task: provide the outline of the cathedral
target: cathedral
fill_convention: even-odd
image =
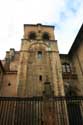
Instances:
[[[0,125],[83,125],[83,23],[70,49],[68,54],[60,54],[58,48],[56,37],[54,34],[54,26],[38,24],[24,24],[24,33],[23,37],[21,41],[21,47],[19,51],[17,51],[13,48],[10,48],[10,50],[6,52],[6,56],[5,56],[4,60],[0,60]]]
[[[69,96],[76,95],[74,96],[80,95],[78,96],[83,95],[83,24],[81,27],[68,54],[60,54],[58,48],[56,37],[54,34],[54,26],[45,25],[39,24],[24,24],[24,33],[23,37],[21,41],[21,47],[19,51],[17,51],[13,48],[10,48],[10,50],[6,52],[6,55],[4,60],[0,60],[0,96],[4,96],[11,97],[16,96],[25,97],[42,96],[47,93],[56,96]]]

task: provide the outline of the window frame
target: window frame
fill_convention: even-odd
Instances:
[[[70,73],[71,71],[71,67],[69,63],[63,63],[62,66],[62,72],[65,73]]]

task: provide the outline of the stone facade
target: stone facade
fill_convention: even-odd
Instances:
[[[10,51],[7,51],[6,54],[5,60],[1,60],[0,70],[3,66],[4,71],[4,73],[2,69],[2,77],[0,72],[0,95],[3,96],[20,96],[24,97],[24,96],[28,97],[39,96],[43,96],[46,87],[47,91],[52,91],[52,94],[56,96],[73,95],[83,95],[83,45],[83,25],[81,28],[79,33],[78,33],[74,43],[71,48],[69,53],[67,55],[65,54],[59,54],[58,46],[57,45],[57,41],[54,35],[54,26],[51,26],[39,24],[35,25],[25,24],[24,27],[24,35],[21,43],[21,47],[20,51],[15,51],[14,49],[10,49]],[[48,82],[49,84],[47,85],[44,83]]]

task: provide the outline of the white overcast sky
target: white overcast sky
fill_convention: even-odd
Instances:
[[[5,56],[5,51],[7,51],[11,48],[14,48],[19,51],[21,43],[21,38],[23,38],[23,24],[35,24],[40,23],[50,25],[54,25],[55,27],[55,37],[58,41],[58,44],[60,53],[67,53],[73,42],[83,22],[83,0],[0,0],[0,59],[3,59]]]

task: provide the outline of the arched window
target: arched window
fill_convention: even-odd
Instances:
[[[42,58],[42,51],[38,51],[37,55],[39,60],[40,59]]]
[[[36,39],[36,33],[34,32],[30,32],[29,35],[29,39],[34,40]]]
[[[50,36],[49,38],[49,33],[45,32],[44,32],[42,36],[43,40],[49,40]]]

